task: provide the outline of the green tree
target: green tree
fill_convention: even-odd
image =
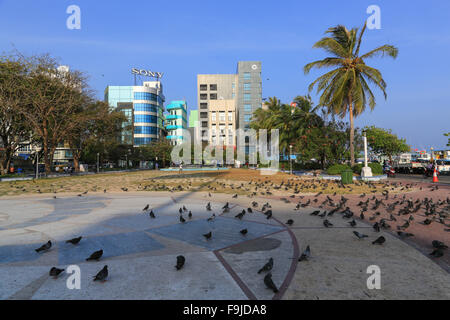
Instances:
[[[67,136],[67,140],[72,150],[75,170],[78,173],[80,160],[82,156],[83,150],[89,143],[91,146],[91,151],[96,149],[95,158],[95,163],[98,152],[103,160],[107,152],[105,149],[107,140],[117,140],[122,129],[121,125],[126,119],[125,115],[122,112],[112,111],[107,104],[101,101],[96,101],[89,104],[81,111],[84,116],[82,117],[83,121],[80,121],[78,126],[72,127],[72,131]],[[85,155],[85,160],[87,158],[91,159]]]
[[[15,152],[26,142],[31,144],[31,131],[23,115],[17,112],[17,108],[21,105],[25,103],[21,89],[22,84],[27,73],[26,65],[21,62],[17,57],[11,56],[1,56],[0,59],[0,174],[7,174],[9,170],[12,158]]]
[[[313,48],[319,48],[323,49],[332,56],[321,60],[315,61],[304,66],[304,71],[307,75],[312,68],[326,68],[333,67],[334,69],[321,76],[309,85],[309,92],[317,85],[317,92],[321,93],[319,105],[327,107],[329,112],[344,117],[349,113],[350,123],[350,157],[351,165],[355,164],[354,133],[354,118],[363,113],[367,105],[373,110],[376,104],[375,97],[368,84],[372,84],[383,92],[385,99],[387,98],[386,89],[386,84],[379,70],[366,65],[365,60],[377,56],[382,56],[387,55],[395,59],[398,54],[398,49],[391,45],[382,45],[364,54],[360,55],[360,48],[363,36],[366,29],[366,23],[359,34],[357,27],[349,30],[344,26],[340,25],[327,30],[326,33],[330,34],[330,37],[325,37],[314,44]]]
[[[28,72],[23,81],[21,90],[25,102],[17,107],[17,112],[23,116],[33,131],[34,136],[42,143],[42,149],[46,173],[50,173],[56,148],[67,140],[74,129],[86,120],[85,115],[83,111],[86,105],[92,102],[91,93],[86,81],[86,75],[78,71],[67,71],[60,69],[56,60],[48,55],[42,55],[23,58],[28,69]]]
[[[449,139],[447,145],[448,146],[450,146],[450,133],[447,133],[443,135],[449,137]]]
[[[394,134],[392,134],[391,130],[388,130],[372,126],[365,128],[368,144],[374,153],[387,156],[392,162],[392,157],[401,153],[408,152],[411,150],[410,146],[407,144],[405,139],[400,139]]]

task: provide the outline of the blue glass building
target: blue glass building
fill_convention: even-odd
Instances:
[[[147,81],[141,86],[108,86],[105,90],[105,100],[111,107],[123,112],[128,120],[123,126],[123,130],[121,136],[121,142],[125,144],[131,144],[137,147],[149,144],[163,135],[164,127],[164,106],[165,98],[163,94],[162,85],[160,81]]]

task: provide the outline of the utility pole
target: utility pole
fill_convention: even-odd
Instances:
[[[34,178],[38,179],[39,171],[39,155],[37,150],[36,153],[36,177]]]
[[[290,147],[290,160],[289,158],[290,162],[290,173],[292,176],[293,171],[292,170],[292,150],[293,146],[292,145],[288,146]]]

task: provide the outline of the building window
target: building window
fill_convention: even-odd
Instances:
[[[246,122],[250,122],[251,120],[251,115],[247,114],[245,115],[244,116],[244,121]]]
[[[244,104],[244,111],[247,112],[251,112],[252,108],[250,104]]]
[[[202,123],[202,127],[205,128],[209,127],[208,126],[208,122],[203,121]]]
[[[210,90],[215,91],[217,91],[217,84],[211,84],[210,86]]]
[[[155,103],[158,99],[157,95],[152,93],[144,92],[134,92],[134,100],[140,100],[155,101]]]
[[[210,95],[210,99],[213,100],[217,100],[217,94],[215,93],[211,94]]]
[[[214,125],[211,129],[211,132],[213,137],[216,136],[216,128]]]
[[[156,116],[146,115],[141,115],[137,114],[139,115],[134,115],[134,123],[155,123],[157,122],[157,118]]]
[[[228,115],[228,121],[231,122],[233,121],[233,112],[230,112],[229,110]]]
[[[250,91],[251,89],[251,83],[244,83],[244,91]]]
[[[251,94],[247,93],[244,93],[244,101],[251,101]]]
[[[216,121],[216,112],[212,112],[212,118],[211,116],[212,122],[214,122]]]
[[[149,104],[135,103],[134,106],[134,111],[152,112],[155,113],[157,112],[157,107],[153,105]]]
[[[233,100],[235,97],[235,93],[233,91],[232,96]]]
[[[208,114],[207,112],[201,112],[200,114],[200,118],[207,118]]]
[[[207,109],[208,105],[207,103],[200,103],[200,109]]]
[[[235,83],[233,81],[232,85],[232,89],[235,89]]]
[[[251,80],[251,73],[249,72],[245,72],[243,75],[243,79],[246,80]]]
[[[156,127],[142,126],[138,126],[134,127],[134,133],[137,134],[152,134],[156,135],[157,133],[157,129]]]
[[[203,100],[207,100],[208,96],[207,94],[200,94],[200,99]]]
[[[207,84],[201,84],[200,87],[200,91],[207,91]]]
[[[225,122],[225,112],[220,112],[219,115],[220,115],[219,120],[221,122]]]

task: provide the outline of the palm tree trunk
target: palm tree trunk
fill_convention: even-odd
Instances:
[[[354,145],[354,122],[353,111],[352,98],[350,94],[349,99],[349,104],[350,124],[350,161],[352,168],[355,164]]]

